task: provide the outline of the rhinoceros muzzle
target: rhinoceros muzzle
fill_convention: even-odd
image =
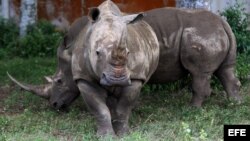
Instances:
[[[66,109],[68,106],[67,104],[62,101],[55,101],[51,103],[50,103],[52,108],[56,109],[57,110],[62,110],[62,111]]]
[[[101,77],[100,83],[103,85],[108,86],[126,86],[131,85],[131,81],[130,76],[126,73],[118,73],[120,74],[114,73],[110,73],[112,74],[106,73],[104,72]]]

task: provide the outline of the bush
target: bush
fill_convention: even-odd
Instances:
[[[249,19],[249,14],[246,13],[246,9],[243,6],[243,4],[236,1],[237,2],[233,5],[231,5],[224,10],[224,11],[219,14],[222,16],[224,16],[231,27],[236,37],[237,43],[237,51],[240,53],[246,52],[250,53],[250,31],[248,31]]]
[[[55,27],[52,25],[47,21],[41,21],[36,24],[37,25],[30,26],[28,27],[27,34],[24,38],[20,38],[19,43],[19,45],[17,51],[21,54],[18,54],[22,57],[32,57],[37,56],[41,57],[50,56],[55,56],[56,54],[56,50],[58,46],[59,42],[61,38],[61,34],[59,32],[55,32]]]
[[[242,83],[245,83],[248,79],[249,81],[250,69],[250,55],[246,53],[241,53],[243,54],[238,54],[237,59],[236,70],[236,74],[238,78],[239,78]]]
[[[15,57],[15,56],[25,58],[39,56],[37,57],[54,56],[56,55],[56,50],[58,46],[60,39],[61,41],[62,34],[58,32],[56,32],[55,28],[52,24],[47,21],[40,21],[35,24],[28,27],[26,36],[22,38],[19,37],[19,30],[17,25],[13,22],[0,19],[0,30],[2,34],[0,36],[0,59],[6,58]]]
[[[0,59],[5,58],[7,58],[9,54],[12,50],[17,44],[16,40],[17,42],[19,32],[18,28],[14,22],[10,20],[9,21],[5,20],[0,17],[0,48]]]
[[[235,35],[237,43],[237,48],[238,56],[237,54],[236,74],[237,76],[243,84],[247,80],[250,74],[250,32],[248,29],[249,21],[250,23],[249,15],[243,5],[243,3],[239,3],[239,2],[240,1],[236,0],[236,3],[233,5],[229,5],[225,10],[220,13],[221,16],[224,16],[231,27]]]

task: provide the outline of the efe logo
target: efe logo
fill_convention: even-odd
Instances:
[[[232,139],[236,140],[234,139],[239,139],[241,141],[249,141],[250,131],[250,125],[224,125],[224,140],[227,141],[231,141]]]
[[[246,129],[228,129],[228,136],[246,136]]]

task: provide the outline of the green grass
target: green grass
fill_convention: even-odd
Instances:
[[[2,60],[0,60],[0,66],[1,64],[0,71],[0,84],[3,85],[10,82],[6,74],[7,71],[12,75],[19,79],[23,80],[24,82],[35,83],[41,83],[43,80],[43,76],[46,75],[53,75],[54,71],[55,73],[56,65],[56,59],[54,58],[33,58],[27,59],[13,58],[15,59],[6,60],[8,59]]]
[[[236,105],[228,101],[223,93],[220,89],[216,89],[213,94],[205,101],[203,108],[198,109],[189,106],[189,102],[191,97],[191,93],[188,89],[188,86],[177,91],[172,89],[177,86],[172,85],[156,88],[152,91],[148,87],[144,88],[143,92],[137,105],[133,111],[130,119],[131,133],[120,139],[113,139],[109,137],[102,139],[108,141],[112,140],[135,141],[167,140],[168,141],[211,140],[216,141],[223,140],[223,124],[250,124],[249,114],[250,116],[250,82],[246,81],[241,89],[241,94],[244,100],[242,104]],[[18,79],[28,83],[39,84],[43,82],[43,75],[52,75],[55,70],[56,63],[54,58],[43,58],[22,59],[18,59],[0,61],[0,89],[1,87],[0,96],[0,140],[39,141],[50,140],[48,141],[67,140],[75,140],[94,141],[99,139],[95,135],[96,128],[94,119],[87,110],[81,97],[72,105],[67,113],[60,112],[50,109],[47,101],[31,94],[27,92],[23,92],[13,85],[7,77],[6,72],[7,71]],[[179,82],[174,85],[180,85]]]

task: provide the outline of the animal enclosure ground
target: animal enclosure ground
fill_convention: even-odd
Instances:
[[[243,98],[243,103],[239,105],[227,100],[223,91],[219,89],[214,90],[212,95],[205,102],[203,108],[198,109],[189,106],[189,102],[191,97],[191,93],[188,86],[174,91],[167,89],[169,87],[164,87],[153,90],[146,87],[141,95],[140,99],[135,109],[133,110],[130,122],[131,128],[131,133],[119,140],[129,141],[132,140],[142,141],[161,140],[179,141],[186,140],[223,140],[223,124],[250,124],[249,114],[250,116],[250,80],[244,82],[241,90],[241,94]],[[68,112],[61,112],[50,109],[47,101],[29,93],[22,91],[17,87],[11,83],[6,74],[7,71],[18,79],[28,83],[39,84],[43,82],[43,75],[51,75],[55,72],[56,62],[55,58],[32,58],[30,59],[22,59],[6,60],[0,61],[0,140],[18,140],[22,141],[33,140],[49,140],[53,141],[60,140],[81,140],[88,141],[98,140],[95,136],[95,121],[92,116],[88,113],[86,108],[81,97],[69,108]],[[102,140],[118,140],[107,137]]]

